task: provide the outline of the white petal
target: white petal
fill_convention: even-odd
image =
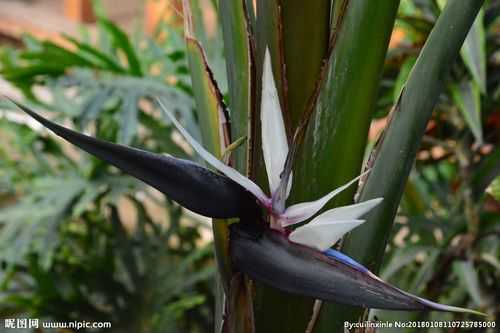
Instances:
[[[269,50],[266,49],[264,60],[262,83],[261,110],[261,124],[262,146],[264,158],[271,194],[274,194],[280,183],[280,175],[284,167],[288,152],[288,143],[279,99],[272,70],[271,60]]]
[[[367,213],[379,204],[384,198],[377,198],[375,199],[369,200],[359,203],[351,205],[336,208],[326,211],[315,218],[309,223],[320,223],[323,221],[342,220],[346,220],[357,219],[361,217]]]
[[[269,200],[259,186],[236,170],[226,165],[202,147],[182,126],[165,106],[158,97],[157,101],[163,111],[172,122],[178,130],[193,148],[207,163],[243,187],[250,192],[262,203],[268,204]]]
[[[281,222],[283,226],[288,226],[294,224],[299,223],[308,219],[314,215],[329,201],[335,196],[339,193],[343,191],[356,182],[362,177],[367,174],[371,170],[368,170],[346,184],[334,190],[328,194],[321,198],[315,201],[296,204],[289,207],[284,212],[280,217]]]
[[[310,247],[321,251],[325,251],[337,242],[343,235],[364,222],[364,220],[336,220],[332,221],[327,221],[320,223],[309,223],[294,230],[289,236],[290,241]]]

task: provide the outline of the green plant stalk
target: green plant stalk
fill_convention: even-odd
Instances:
[[[231,153],[233,166],[243,174],[249,174],[251,161],[250,149],[253,141],[252,130],[253,126],[252,121],[254,112],[255,94],[254,84],[255,70],[252,55],[252,41],[249,33],[250,29],[248,21],[248,11],[245,0],[219,0],[219,16],[221,20],[228,81],[229,105],[231,117],[231,142],[235,143],[243,137],[247,138],[243,145]],[[253,328],[253,305],[249,281],[242,275],[233,275],[230,282],[231,286],[227,300],[228,307],[229,307],[225,326],[232,332],[251,332]],[[216,323],[222,318],[217,314]]]
[[[201,24],[201,22],[193,22],[196,18],[191,14],[190,0],[184,0],[183,4],[184,12],[185,28],[187,52],[194,97],[196,102],[201,133],[204,146],[215,156],[222,157],[223,152],[229,141],[225,110],[220,92],[217,86],[212,73],[210,72],[205,55],[201,46],[195,38],[194,27]],[[223,310],[224,290],[227,294],[230,288],[231,272],[229,253],[229,235],[228,224],[224,221],[214,219],[212,222],[213,228],[214,244],[220,283],[217,290],[217,307],[220,313],[216,314],[215,322],[216,328],[220,329],[222,320]]]
[[[328,47],[330,32],[330,12],[331,2],[327,0],[317,0],[305,5],[303,0],[288,0],[283,2],[283,48],[286,67],[286,78],[287,90],[286,94],[287,112],[289,114],[291,129],[294,130],[298,124],[307,106],[309,97],[313,94]]]
[[[288,1],[277,1],[257,0],[257,12],[266,14],[257,16],[256,29],[257,52],[256,56],[257,78],[257,106],[260,105],[260,78],[265,48],[269,48],[271,55],[274,74],[279,94],[287,131],[290,139],[294,129],[306,107],[308,100],[314,89],[327,48],[330,29],[329,25],[331,0],[322,0],[306,2],[296,0]],[[256,332],[304,332],[312,314],[312,300],[287,294],[263,285],[256,282],[255,306],[254,304]],[[262,187],[267,188],[267,180],[261,153],[260,126],[256,121],[255,140],[253,150],[255,154],[253,167],[257,180]],[[257,110],[255,118],[260,119],[259,113],[267,110]]]
[[[293,200],[301,201],[312,200],[345,183],[359,174],[364,155],[368,131],[377,96],[383,65],[399,2],[398,0],[380,2],[364,1],[349,1],[341,28],[335,27],[338,31],[337,41],[330,60],[330,67],[314,113],[308,127],[300,158],[295,165],[294,179],[295,187],[302,189],[302,193],[292,192]],[[351,203],[355,188],[343,192],[324,209]]]
[[[223,151],[224,138],[220,132],[222,121],[221,116],[223,116],[221,96],[218,96],[218,92],[211,73],[207,72],[206,60],[201,45],[194,39],[187,37],[186,39],[188,59],[189,63],[192,82],[193,91],[197,107],[197,112],[199,119],[203,143],[207,150],[216,156],[220,158]]]
[[[384,197],[382,204],[368,216],[367,221],[345,239],[343,246],[344,252],[377,273],[382,261],[384,251],[405,186],[424,132],[442,88],[449,68],[458,55],[461,46],[484,0],[450,0],[439,18],[426,43],[412,71],[393,114],[392,119],[380,143],[376,148],[376,161],[360,196],[360,201],[378,197]],[[363,310],[336,306],[331,308],[345,320],[356,321]]]
[[[198,112],[200,128],[204,145],[214,156],[221,157],[226,143],[222,127],[225,120],[221,119],[223,116],[221,101],[222,102],[221,96],[218,96],[211,73],[207,72],[206,62],[200,44],[196,41],[186,37],[189,64],[193,90]],[[231,277],[231,273],[229,253],[229,232],[227,223],[224,221],[213,219],[212,224],[215,252],[222,288],[219,292],[224,290],[228,291]],[[220,303],[224,294],[221,293],[217,296]],[[216,318],[216,324],[220,322],[222,318]]]
[[[240,138],[246,136],[247,140],[246,149],[238,149],[233,153],[234,159],[234,167],[244,174],[248,172],[248,154],[252,139],[250,135],[251,124],[248,123],[251,118],[251,114],[254,110],[254,91],[253,87],[254,79],[254,71],[251,42],[249,34],[249,28],[247,25],[247,15],[244,0],[237,1],[233,0],[219,0],[219,7],[224,43],[229,92],[229,106],[231,113],[231,127],[232,143]]]
[[[369,126],[377,97],[378,89],[384,62],[397,11],[399,0],[378,2],[367,0],[359,0],[335,5],[334,24],[331,29],[337,38],[330,61],[330,66],[325,78],[325,83],[321,90],[316,109],[309,124],[300,157],[296,161],[294,175],[294,186],[291,197],[292,201],[306,201],[315,199],[355,177],[359,174],[364,155]],[[344,318],[334,309],[334,305],[324,303],[318,321],[315,325],[315,332],[336,332],[341,330]],[[351,203],[354,192],[354,188],[344,192],[324,209]]]

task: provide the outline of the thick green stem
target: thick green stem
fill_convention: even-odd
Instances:
[[[228,74],[229,104],[231,119],[231,125],[232,143],[242,137],[247,137],[245,149],[241,148],[235,151],[235,168],[244,173],[248,173],[248,152],[253,140],[250,131],[252,127],[251,121],[254,108],[254,66],[252,56],[252,49],[251,40],[248,32],[250,28],[247,22],[247,9],[245,6],[245,0],[220,0],[219,5],[220,17],[222,24],[227,72]]]
[[[314,113],[308,127],[305,141],[301,150],[301,158],[296,161],[294,176],[294,188],[292,194],[292,201],[302,201],[316,199],[358,175],[360,171],[365,149],[368,130],[377,95],[383,65],[398,6],[399,0],[377,2],[369,0],[357,0],[335,6],[333,33],[337,33],[337,39],[330,62],[330,66]],[[333,305],[325,303],[322,307],[319,319],[315,327],[315,332],[339,332],[344,318],[338,314]],[[329,207],[348,204],[352,201],[354,188],[340,195]]]
[[[185,26],[185,31],[188,59],[194,96],[197,108],[197,112],[200,122],[200,127],[204,146],[213,154],[218,157],[222,157],[223,152],[229,141],[229,130],[227,126],[227,115],[218,86],[208,65],[205,54],[200,44],[196,39],[195,31],[195,27],[201,25],[200,16],[192,16],[190,0],[184,0],[183,3]],[[220,281],[220,285],[218,285],[217,306],[218,311],[224,311],[223,306],[224,295],[223,291],[229,292],[231,280],[231,271],[229,253],[229,233],[227,221],[223,221],[214,219],[212,222],[213,226],[214,244]],[[222,313],[218,313],[215,319],[216,324],[216,328],[220,329],[222,320]]]
[[[255,72],[252,51],[252,43],[249,32],[251,28],[248,21],[247,0],[219,0],[219,7],[220,18],[222,25],[228,82],[229,104],[231,119],[231,141],[235,142],[243,137],[247,138],[244,145],[236,149],[232,154],[232,159],[235,168],[244,174],[249,174],[251,160],[250,149],[253,143],[252,129],[255,98],[255,90],[254,80]],[[226,327],[232,333],[253,332],[253,308],[252,297],[248,280],[240,275],[232,275],[230,291],[228,297],[228,314]],[[216,241],[218,235],[214,231],[214,237]],[[227,241],[228,234],[224,237]]]
[[[360,196],[361,201],[377,197],[384,197],[383,203],[369,215],[366,223],[348,236],[343,245],[343,251],[366,265],[375,272],[379,269],[386,245],[406,182],[427,124],[444,83],[448,70],[458,55],[461,46],[484,0],[450,0],[438,20],[425,45],[413,69],[392,115],[392,119],[381,142],[376,148],[376,158],[373,168]],[[344,320],[356,320],[361,313],[360,309],[336,307],[337,315],[342,316]]]
[[[260,100],[259,91],[263,57],[266,46],[270,49],[275,77],[288,133],[293,133],[295,127],[306,107],[307,102],[314,89],[323,58],[327,49],[330,29],[330,0],[318,0],[306,2],[298,0],[276,1],[258,0],[256,29],[257,39],[257,101]],[[303,298],[290,295],[257,283],[255,300],[256,332],[304,332],[311,317],[313,300]],[[256,125],[256,138],[254,148],[254,167],[256,178],[263,187],[267,188],[267,180],[261,154],[260,133],[260,128]],[[259,113],[267,110],[258,110],[255,116],[259,119]]]

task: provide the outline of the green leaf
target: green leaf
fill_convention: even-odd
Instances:
[[[82,213],[86,210],[95,202],[97,197],[103,192],[103,188],[98,185],[101,185],[96,183],[92,183],[88,186],[86,186],[83,192],[75,204],[72,209],[72,215],[75,219],[81,217]]]
[[[484,303],[480,288],[479,279],[477,271],[472,262],[468,261],[460,261],[454,263],[454,270],[458,276],[461,281],[462,285],[466,288],[469,295],[475,304],[475,305],[479,307],[483,305]]]
[[[239,138],[247,137],[245,148],[236,149],[232,154],[233,158],[228,160],[234,162],[234,167],[243,174],[249,174],[251,165],[251,149],[254,138],[252,119],[256,116],[255,109],[255,66],[253,56],[252,41],[249,33],[252,29],[251,23],[246,20],[250,16],[255,22],[255,15],[253,15],[253,2],[245,0],[219,0],[219,16],[221,23],[224,45],[229,99],[228,100],[231,118],[231,140],[235,145]],[[252,296],[242,291],[248,289],[243,286],[245,282],[238,279],[239,285],[232,281],[232,287],[238,289],[235,295],[230,295],[229,303],[233,303],[236,298],[239,302],[239,307],[233,311],[227,324],[234,328],[233,324],[238,323],[244,326],[249,322],[244,318],[252,304]],[[220,306],[216,318],[216,328],[220,331],[221,319],[224,311]],[[221,245],[227,246],[227,231],[219,235],[213,234],[220,239],[225,236],[224,243],[219,241]],[[219,303],[223,304],[224,300],[219,298]],[[227,292],[227,285],[225,286]]]
[[[461,55],[469,71],[483,94],[486,94],[486,52],[485,31],[483,21],[484,14],[481,9],[461,49]]]
[[[286,65],[285,71],[286,85],[285,104],[290,122],[292,131],[297,125],[308,105],[316,87],[324,59],[327,55],[331,30],[330,21],[330,12],[331,2],[323,0],[310,1],[306,3],[302,0],[287,0],[282,2],[281,9],[282,13],[283,35],[282,45],[283,49],[283,58]],[[299,16],[301,21],[296,21]]]
[[[500,201],[500,177],[495,178],[491,184],[490,184],[486,190],[486,192],[493,196],[497,201]]]
[[[367,218],[367,222],[349,235],[344,241],[343,251],[376,272],[380,265],[404,188],[423,135],[444,83],[448,69],[459,54],[460,48],[484,1],[451,0],[441,14],[425,44],[412,71],[405,87],[392,114],[392,119],[381,140],[375,148],[373,168],[362,190],[359,202],[378,197],[384,197],[384,201]]]
[[[201,25],[201,22],[193,22],[194,18],[191,11],[190,0],[184,0],[183,3],[187,53],[194,97],[195,98],[203,142],[206,149],[216,157],[221,158],[224,150],[227,144],[227,118],[225,106],[222,99],[222,95],[214,79],[213,74],[209,68],[205,54],[199,42],[195,38],[195,26]],[[213,223],[213,229],[216,258],[218,263],[218,267],[225,290],[229,290],[231,271],[229,253],[229,231],[226,223]]]
[[[65,67],[61,65],[50,63],[44,64],[35,64],[24,67],[7,68],[3,69],[1,74],[6,80],[11,81],[17,85],[18,83],[21,84],[25,81],[34,81],[39,76],[45,75],[52,76],[59,76],[65,73]]]
[[[410,246],[402,248],[396,250],[393,256],[380,275],[383,280],[387,281],[391,280],[393,276],[397,273],[403,268],[407,266],[414,261],[418,254],[428,249],[428,247],[422,246]]]
[[[138,101],[138,96],[128,91],[126,96],[122,96],[122,100],[120,118],[120,126],[118,139],[118,143],[126,145],[130,144],[133,138],[137,131],[138,123],[138,114],[139,110]]]
[[[255,104],[260,108],[261,81],[263,70],[264,51],[270,49],[274,77],[279,96],[287,133],[290,138],[304,111],[315,88],[327,49],[330,32],[330,1],[322,0],[305,2],[298,0],[276,1],[256,0],[257,10],[255,33],[257,47],[256,56]],[[285,293],[257,283],[254,310],[255,308],[256,331],[303,332],[309,320],[313,301]],[[255,136],[252,142],[252,168],[251,173],[257,180],[262,188],[268,188],[268,183],[262,157],[260,127],[260,122],[254,120],[260,118],[260,113],[268,110],[256,110],[253,116],[255,126],[252,130]],[[301,188],[300,184],[292,188]]]
[[[174,317],[177,318],[184,314],[185,311],[191,309],[204,303],[205,299],[205,297],[200,295],[196,295],[196,296],[185,297],[178,301],[169,303],[166,309],[166,311],[171,312]]]
[[[481,117],[481,100],[479,88],[475,82],[471,81],[467,81],[465,82],[451,84],[451,91],[453,99],[464,117],[466,123],[472,132],[478,144],[483,144],[483,135]]]
[[[409,56],[402,65],[394,85],[394,103],[396,103],[407,80],[410,74],[412,69],[416,62],[417,58],[414,56]]]
[[[330,67],[320,94],[317,107],[309,125],[303,146],[301,159],[297,161],[294,173],[294,188],[300,188],[302,193],[296,195],[293,188],[291,199],[299,201],[312,200],[343,184],[359,175],[365,152],[368,130],[375,107],[385,58],[397,11],[399,1],[392,0],[381,3],[372,1],[350,1],[345,13],[335,15],[344,16],[342,25],[336,28],[338,35],[336,45],[333,51]],[[341,194],[328,204],[325,209],[352,203],[355,187]]]
[[[491,152],[491,153],[484,157],[476,167],[472,176],[472,182],[473,194],[475,198],[480,198],[484,193],[486,189],[491,183],[492,181],[500,175],[500,148],[497,148]]]
[[[228,78],[229,96],[229,106],[231,117],[231,129],[232,141],[247,135],[248,143],[246,149],[242,149],[235,152],[235,168],[241,172],[246,174],[248,166],[247,164],[251,137],[248,137],[250,127],[248,123],[254,109],[252,98],[254,83],[254,65],[252,61],[251,50],[251,41],[248,33],[249,29],[247,21],[247,12],[244,4],[244,0],[221,0],[219,5],[220,17],[222,24],[222,29],[224,40],[224,46]]]
[[[92,61],[71,51],[57,45],[51,42],[43,42],[41,45],[42,49],[35,51],[31,51],[29,50],[21,54],[21,58],[27,60],[34,60],[43,62],[48,63],[57,64],[61,66],[68,67],[74,66],[75,67],[90,67],[97,66]]]
[[[99,62],[100,62],[102,67],[114,72],[121,73],[126,73],[126,70],[116,61],[105,53],[101,52],[96,48],[91,45],[77,40],[69,36],[64,36],[66,40],[72,43],[77,49],[80,53],[85,54],[92,57]]]
[[[222,152],[221,148],[224,143],[224,136],[220,131],[226,126],[225,111],[225,106],[223,105],[222,96],[220,92],[209,68],[201,45],[195,40],[190,38],[186,38],[188,56],[194,96],[197,107],[197,114],[201,125],[202,139],[205,147],[213,154],[220,157]]]
[[[338,34],[329,69],[319,97],[315,112],[308,127],[306,137],[294,170],[294,182],[291,199],[299,201],[314,200],[359,175],[365,152],[368,131],[378,95],[380,80],[390,38],[394,24],[399,0],[381,1],[358,0],[348,2],[345,8],[340,1],[335,7],[333,32]],[[324,303],[322,308],[315,332],[340,332],[343,328],[344,320],[356,321],[357,317],[351,317],[349,313],[352,307],[328,303]],[[330,202],[324,209],[352,203],[355,187],[341,194]]]
[[[0,213],[0,223],[1,227],[0,238],[0,258],[9,263],[19,263],[26,259],[26,255],[33,253],[39,255],[39,261],[45,270],[51,265],[55,249],[59,243],[57,235],[59,226],[67,220],[67,212],[71,210],[75,198],[81,194],[87,184],[77,175],[72,174],[68,175],[63,174],[56,177],[49,176],[36,178],[30,185],[29,192],[18,202],[3,209]]]
[[[500,261],[496,256],[489,253],[482,253],[481,255],[481,259],[485,262],[489,264],[498,271],[500,271]]]
[[[207,62],[210,64],[211,70],[218,83],[219,88],[224,94],[227,90],[227,80],[225,60],[223,56],[224,47],[223,38],[220,28],[219,21],[223,19],[218,15],[216,6],[214,6],[213,2],[209,2],[202,0],[189,0],[190,4],[192,18],[191,23],[192,30],[191,37],[198,41],[204,51]],[[216,15],[211,23],[206,20],[213,11]]]
[[[83,104],[81,108],[79,118],[80,116],[80,123],[82,127],[87,127],[88,123],[95,120],[104,109],[104,106],[110,97],[112,90],[101,87],[96,94],[91,94]]]
[[[486,44],[484,22],[484,11],[480,10],[464,42],[460,51],[461,56],[465,64],[477,85],[480,87],[480,91],[484,94],[486,94]],[[438,0],[437,3],[441,10],[444,8],[448,1],[449,0]]]
[[[122,30],[115,24],[109,20],[101,17],[98,22],[109,32],[113,39],[113,43],[115,47],[123,51],[126,57],[128,64],[130,73],[135,76],[141,76],[143,75],[140,61],[137,54],[132,45],[126,33]]]

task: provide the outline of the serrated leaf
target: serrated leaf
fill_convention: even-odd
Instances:
[[[0,255],[2,260],[11,263],[19,263],[30,253],[37,253],[40,265],[45,269],[49,268],[52,262],[54,251],[59,243],[57,235],[60,224],[64,222],[75,198],[82,192],[86,184],[84,180],[73,175],[65,176],[57,177],[41,177],[32,182],[25,196],[17,203],[0,210],[0,225],[2,226],[0,234]]]
[[[120,118],[120,126],[118,139],[118,143],[126,145],[131,143],[132,140],[137,131],[138,125],[138,115],[139,109],[138,102],[138,96],[132,93],[133,92],[128,92],[126,96],[122,96],[121,113],[119,114]]]
[[[94,94],[90,95],[87,99],[83,104],[80,111],[80,125],[85,128],[88,124],[88,123],[96,119],[103,110],[105,104],[108,100],[112,92],[112,89],[102,88],[102,87]]]

